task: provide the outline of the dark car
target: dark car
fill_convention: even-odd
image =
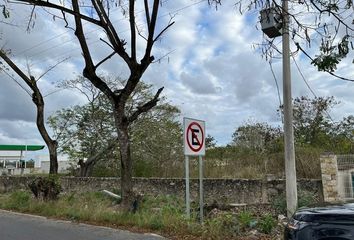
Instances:
[[[299,209],[291,218],[285,228],[284,236],[284,240],[354,240],[354,202],[349,204],[342,204],[323,207],[305,208]]]

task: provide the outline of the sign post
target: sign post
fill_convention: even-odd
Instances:
[[[203,206],[204,208],[203,199],[203,165],[202,158],[205,154],[205,123],[204,121],[188,118],[183,118],[184,126],[184,148],[185,162],[186,180],[185,178],[186,186],[186,213],[188,220],[190,217],[190,197],[189,174],[189,156],[199,156],[199,190],[200,218],[201,224],[203,221]]]

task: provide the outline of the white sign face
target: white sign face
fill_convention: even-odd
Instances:
[[[205,154],[205,123],[204,121],[187,118],[184,118],[184,154],[190,156],[204,156]]]

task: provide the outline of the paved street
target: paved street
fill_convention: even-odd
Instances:
[[[109,228],[93,226],[84,224],[70,223],[72,222],[54,220],[28,215],[18,214],[0,210],[0,239],[3,240],[161,240],[163,238],[149,234],[139,234],[131,233],[127,231],[117,230]]]

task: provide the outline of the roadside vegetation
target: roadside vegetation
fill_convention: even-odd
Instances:
[[[197,214],[198,210],[196,204],[190,220],[185,219],[184,201],[173,196],[166,196],[152,197],[144,196],[139,209],[136,213],[121,211],[117,200],[111,198],[100,192],[74,193],[69,193],[61,194],[57,200],[53,201],[46,201],[35,199],[29,191],[16,191],[14,192],[0,195],[0,208],[3,209],[35,214],[48,217],[67,220],[121,228],[135,231],[150,232],[154,232],[173,239],[247,239],[246,237],[253,234],[266,239],[272,239],[279,231],[279,227],[275,216],[270,213],[264,213],[260,214],[252,210],[243,209],[223,211],[215,209],[208,213],[203,226],[199,223]]]
[[[153,232],[167,237],[171,239],[248,239],[251,237],[258,239],[278,239],[282,233],[282,224],[277,219],[279,214],[285,213],[286,207],[285,198],[280,196],[268,205],[257,206],[253,205],[238,207],[211,207],[206,204],[205,219],[204,224],[199,224],[198,207],[198,203],[192,202],[192,210],[191,219],[187,220],[185,216],[185,211],[184,200],[175,196],[143,196],[138,209],[136,212],[132,211],[128,212],[120,208],[119,200],[110,197],[101,192],[94,192],[76,193],[74,192],[62,193],[54,200],[47,200],[41,197],[35,197],[31,192],[18,190],[10,193],[0,194],[0,208],[19,212],[35,214],[52,218],[61,219],[77,222],[83,222],[97,225],[101,225],[126,229],[138,232]],[[299,207],[313,205],[317,200],[312,195],[306,192],[299,192]]]

